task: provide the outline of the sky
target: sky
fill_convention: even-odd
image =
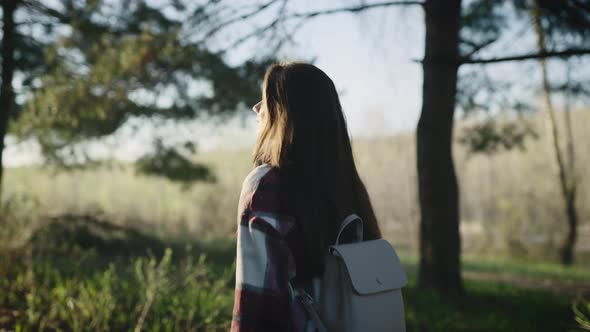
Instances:
[[[322,17],[309,21],[293,37],[293,42],[280,51],[279,58],[283,60],[312,60],[314,64],[327,73],[334,82],[338,91],[351,135],[355,136],[393,135],[402,131],[410,131],[414,129],[418,120],[421,104],[422,71],[420,64],[413,61],[422,57],[424,46],[423,15],[420,7],[392,8],[371,10],[358,15],[346,13]],[[254,122],[251,118],[245,127],[236,126],[237,122],[210,130],[199,125],[197,132],[205,133],[200,141],[203,148],[227,148],[227,142],[242,142],[242,146],[251,145],[256,137],[253,133]],[[254,42],[230,53],[229,61],[237,63],[257,52],[256,48],[261,46]],[[312,10],[337,7],[338,1],[331,1],[332,6],[318,6],[316,1],[300,0],[294,2],[293,12],[308,12]],[[356,3],[349,1],[345,1],[340,3]]]
[[[417,125],[421,104],[422,71],[420,64],[414,61],[422,58],[424,47],[424,31],[423,10],[417,6],[369,10],[360,14],[346,13],[320,17],[305,24],[293,37],[293,42],[281,50],[280,57],[285,60],[303,60],[314,59],[314,64],[330,76],[338,89],[350,132],[353,137],[373,135],[394,135],[400,132],[413,130]],[[213,126],[206,123],[195,123],[185,126],[182,130],[195,137],[201,150],[244,148],[251,146],[255,141],[254,117],[230,120],[225,125]],[[143,153],[153,132],[170,129],[145,126],[136,138],[127,140],[129,131],[124,128],[112,139],[110,144],[94,144],[92,148],[119,159],[132,160]],[[15,145],[9,140],[5,159],[8,167],[39,161],[38,149],[34,143]],[[293,11],[300,12],[335,7],[339,4],[355,4],[359,1],[333,0],[328,3],[308,0],[291,1]],[[237,63],[255,55],[260,44],[249,43],[228,54],[228,61]],[[523,64],[505,64],[492,66],[495,76],[514,76],[515,69]],[[496,47],[516,53],[529,46],[513,38],[508,38],[509,42],[501,43]],[[262,21],[270,19],[270,14],[257,18]],[[514,34],[523,33],[517,26]],[[519,95],[523,91],[514,91]]]
[[[380,133],[393,133],[415,127],[421,105],[421,94],[422,72],[420,64],[413,61],[423,56],[423,16],[420,7],[373,10],[360,15],[344,14],[322,17],[308,23],[296,36],[297,48],[293,48],[294,57],[316,56],[315,64],[331,77],[340,93],[341,101],[352,134],[366,134],[376,131]]]

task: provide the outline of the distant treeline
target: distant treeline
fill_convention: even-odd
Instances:
[[[211,238],[233,236],[235,230],[237,201],[241,183],[251,167],[249,151],[220,151],[197,154],[195,160],[210,168],[216,180],[184,186],[159,178],[136,174],[132,166],[117,162],[91,169],[63,172],[37,167],[24,167],[7,170],[6,199],[21,200],[33,220],[44,220],[44,216],[53,216],[65,213],[102,213],[115,223],[130,225],[162,236]],[[532,116],[528,120],[538,135],[537,139],[530,138],[525,144],[526,150],[501,151],[493,154],[470,154],[464,145],[456,143],[454,152],[461,193],[461,209],[463,252],[467,254],[488,255],[507,255],[558,260],[556,248],[563,237],[566,226],[550,145],[546,136],[542,116]],[[366,184],[385,235],[402,251],[417,252],[419,212],[417,198],[414,136],[409,133],[390,137],[356,137],[353,141],[359,171]],[[573,130],[577,144],[576,156],[580,185],[579,189],[580,237],[577,243],[578,261],[590,261],[590,205],[583,203],[590,201],[590,144],[590,110],[574,111]],[[455,136],[459,136],[465,123],[457,125]]]

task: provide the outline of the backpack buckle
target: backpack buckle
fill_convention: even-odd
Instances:
[[[314,323],[318,331],[323,332],[328,332],[320,317],[319,316],[317,305],[315,301],[312,296],[303,290],[297,290],[296,295],[296,299],[302,304],[304,308],[310,316]]]
[[[295,298],[301,302],[307,304],[315,305],[315,301],[311,295],[304,290],[297,288],[295,290]]]

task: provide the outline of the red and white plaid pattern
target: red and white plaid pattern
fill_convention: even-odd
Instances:
[[[295,237],[297,225],[293,217],[283,210],[280,204],[278,192],[280,184],[278,170],[267,165],[257,167],[248,175],[243,184],[238,211],[236,274],[235,298],[231,331],[305,331],[310,324],[303,308],[293,297],[293,293],[289,283],[296,275],[295,255],[301,246],[300,240]]]

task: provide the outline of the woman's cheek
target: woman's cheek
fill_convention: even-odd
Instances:
[[[258,114],[257,113],[256,120],[257,123],[256,128],[256,132],[259,134],[261,132],[262,128],[262,120],[260,115]]]

